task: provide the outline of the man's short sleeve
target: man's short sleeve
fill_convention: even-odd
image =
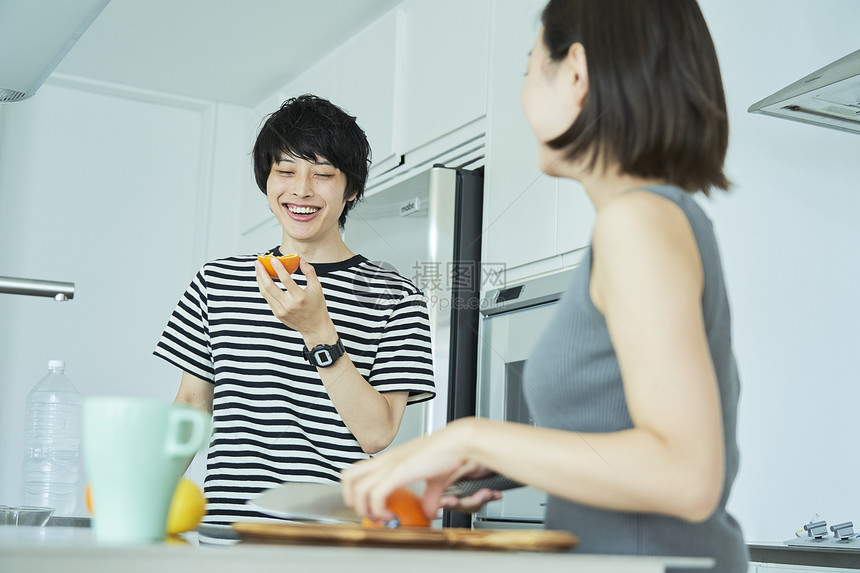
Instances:
[[[395,307],[388,319],[376,353],[369,381],[378,392],[409,391],[408,403],[415,403],[429,400],[435,396],[429,316],[425,297],[421,292],[405,295]]]
[[[196,276],[177,304],[153,353],[178,367],[182,370],[207,381],[214,382],[214,366],[210,349],[205,272],[205,266]]]

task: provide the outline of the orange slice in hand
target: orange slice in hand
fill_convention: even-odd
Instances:
[[[421,505],[422,501],[420,496],[408,489],[404,488],[397,488],[390,493],[386,503],[386,508],[394,514],[399,522],[400,526],[429,527],[431,523],[424,513]],[[382,527],[383,523],[374,521],[364,518],[362,521],[362,526],[367,527]]]
[[[272,255],[263,255],[257,257],[263,265],[272,278],[278,278],[277,274],[272,264],[272,259],[277,258],[285,268],[287,272],[291,274],[298,269],[300,256],[297,254],[291,254],[276,257]]]

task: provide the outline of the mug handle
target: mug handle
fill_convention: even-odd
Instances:
[[[207,435],[207,431],[211,432],[211,419],[204,413],[189,407],[175,407],[170,410],[168,422],[169,429],[167,442],[165,446],[166,455],[173,457],[184,457],[193,455],[204,446]],[[184,442],[179,440],[181,425],[186,422],[191,424],[191,434]]]

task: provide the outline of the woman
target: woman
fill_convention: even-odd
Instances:
[[[738,464],[736,418],[739,383],[731,345],[730,316],[719,255],[710,222],[693,199],[693,193],[729,187],[723,170],[728,138],[727,115],[718,62],[709,32],[695,0],[551,0],[542,14],[543,27],[531,53],[522,92],[523,109],[540,146],[540,168],[548,174],[580,181],[596,210],[591,248],[526,365],[525,396],[537,427],[479,419],[459,419],[442,430],[343,471],[344,499],[361,513],[378,520],[392,517],[383,505],[391,489],[424,479],[424,512],[433,516],[440,506],[471,510],[496,494],[485,491],[458,503],[440,494],[455,479],[487,468],[549,493],[545,527],[570,530],[581,539],[577,552],[703,556],[715,558],[717,571],[746,571],[746,552],[740,527],[725,509]]]

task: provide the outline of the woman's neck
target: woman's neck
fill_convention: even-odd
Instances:
[[[602,175],[594,177],[583,177],[580,181],[595,208],[595,212],[599,212],[616,198],[634,189],[652,185],[667,185],[666,181],[662,179],[646,178],[627,175],[619,175],[611,176]]]
[[[600,212],[605,206],[618,197],[633,189],[651,185],[666,185],[668,181],[658,178],[648,178],[619,173],[618,165],[610,165],[605,169],[600,162],[592,169],[583,161],[576,163],[561,162],[553,175],[573,179],[582,184],[594,207],[596,212]]]

